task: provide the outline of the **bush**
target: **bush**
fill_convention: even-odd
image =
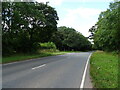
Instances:
[[[40,43],[41,50],[42,49],[56,49],[56,45],[52,42],[47,42],[45,43]]]

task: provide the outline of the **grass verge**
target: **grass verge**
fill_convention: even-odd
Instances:
[[[4,63],[2,64],[7,63],[13,62],[20,61],[21,61],[29,59],[37,58],[49,56],[59,55],[69,53],[74,52],[76,51],[61,51],[50,49],[44,49],[46,50],[41,50],[37,53],[33,54],[22,54],[24,53],[20,54],[16,54],[11,56],[5,57],[2,58],[2,62],[0,62],[0,63]]]
[[[96,53],[95,51],[91,57],[90,62],[90,73],[92,78],[93,84],[95,88],[117,88],[118,86],[118,56],[117,54],[102,52],[104,51],[96,51]]]

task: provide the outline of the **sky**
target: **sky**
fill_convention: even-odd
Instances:
[[[88,32],[90,28],[94,25],[95,25],[98,20],[99,14],[103,11],[107,10],[108,7],[109,9],[109,3],[114,1],[112,0],[36,0],[36,1],[45,3],[45,2],[49,1],[49,5],[53,7],[54,7],[58,14],[59,19],[57,27],[58,25],[58,27],[63,26],[70,27],[71,29],[71,27],[75,29],[77,31],[81,33],[85,36],[87,37],[91,34]]]

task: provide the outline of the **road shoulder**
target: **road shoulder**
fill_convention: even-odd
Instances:
[[[84,85],[84,88],[93,88],[93,86],[90,74],[90,62],[89,62],[86,73]]]

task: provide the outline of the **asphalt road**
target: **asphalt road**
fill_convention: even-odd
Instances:
[[[2,87],[5,88],[80,88],[81,83],[86,63],[91,52],[81,52],[79,53],[69,53],[64,55],[52,56],[42,58],[38,59],[29,60],[15,63],[10,64],[6,64],[2,66]]]

